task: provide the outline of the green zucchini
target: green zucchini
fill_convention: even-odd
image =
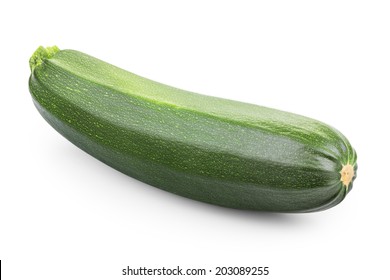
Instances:
[[[30,59],[31,75],[29,81],[29,87],[35,106],[46,121],[65,137],[81,149],[110,166],[145,183],[185,197],[213,204],[232,208],[282,212],[309,212],[327,209],[341,202],[352,187],[357,167],[357,155],[347,139],[337,130],[323,123],[303,116],[255,105],[192,93],[140,77],[83,53],[72,50],[60,50],[56,47],[45,48],[39,47]]]

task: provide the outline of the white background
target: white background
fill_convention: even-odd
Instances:
[[[173,267],[213,269],[217,266],[269,266],[270,275],[266,277],[216,277],[211,275],[200,277],[180,277],[176,279],[389,279],[389,203],[390,189],[388,177],[390,102],[386,99],[390,91],[390,8],[388,1],[134,1],[36,1],[3,1],[0,5],[1,51],[0,83],[1,97],[0,255],[3,279],[173,279],[169,277],[137,277],[121,276],[122,268],[144,266],[152,268]],[[143,184],[108,167],[78,149],[52,129],[41,117],[34,107],[28,90],[29,58],[39,45],[80,50],[140,75],[187,90],[264,105],[298,113],[321,120],[339,129],[348,137],[358,153],[359,172],[353,190],[341,204],[327,211],[309,214],[271,214],[225,209],[185,199]]]

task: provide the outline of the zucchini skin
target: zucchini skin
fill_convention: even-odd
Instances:
[[[128,175],[153,186],[189,198],[217,205],[234,208],[280,212],[309,212],[327,209],[340,203],[351,189],[357,168],[357,155],[347,139],[337,130],[321,122],[295,114],[250,104],[197,94],[164,85],[133,74],[78,51],[39,47],[30,60],[31,72],[29,87],[35,106],[46,121],[67,139],[86,152],[110,166]],[[350,164],[354,171],[352,180],[345,186],[342,181],[340,173],[343,166]]]

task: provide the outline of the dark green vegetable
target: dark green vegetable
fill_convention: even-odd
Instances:
[[[197,200],[233,208],[286,212],[305,212],[327,209],[341,202],[351,188],[356,174],[356,153],[346,138],[334,128],[315,120],[294,114],[259,106],[192,93],[158,83],[133,74],[78,51],[39,47],[30,60],[31,73],[29,87],[35,105],[47,122],[73,143],[91,155],[120,171],[149,184],[176,194]]]

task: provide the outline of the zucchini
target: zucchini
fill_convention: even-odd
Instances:
[[[134,178],[164,190],[189,198],[217,205],[234,208],[281,212],[309,212],[327,209],[341,202],[352,187],[357,167],[357,155],[347,139],[337,130],[321,122],[298,115],[265,107],[188,92],[140,77],[83,53],[72,50],[60,50],[56,47],[39,47],[30,59],[31,75],[29,81],[29,89],[36,107],[45,120],[67,139],[86,152],[110,166]]]

